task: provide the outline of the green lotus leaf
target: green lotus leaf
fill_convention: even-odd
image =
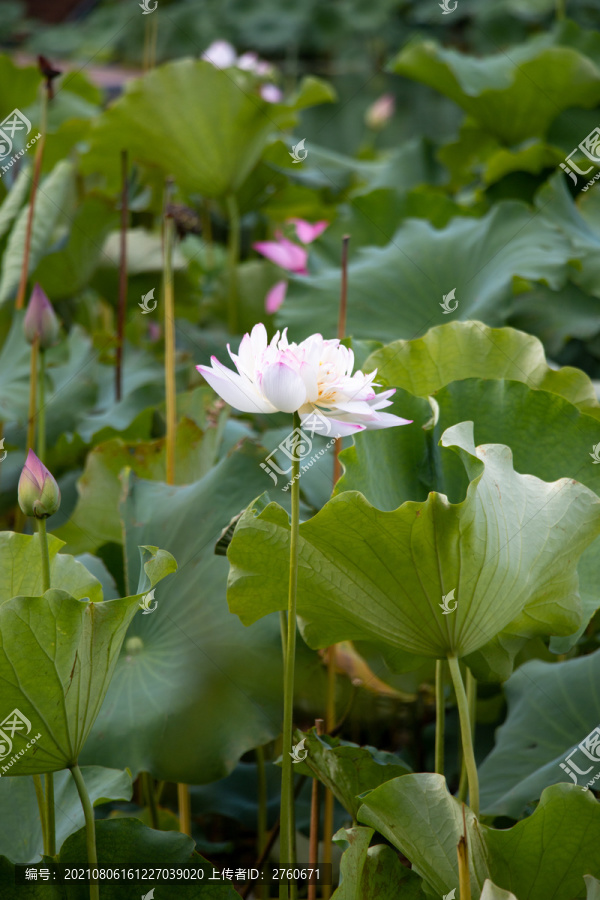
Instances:
[[[341,640],[365,640],[429,657],[464,656],[481,648],[513,622],[535,633],[570,634],[581,622],[576,565],[582,552],[600,532],[600,501],[590,490],[566,478],[551,484],[514,471],[510,449],[500,444],[474,447],[472,422],[463,422],[444,431],[439,445],[457,455],[469,481],[464,500],[452,504],[445,495],[433,491],[425,502],[407,502],[392,512],[377,510],[358,492],[343,492],[332,498],[314,518],[300,525],[298,589],[298,609],[303,634],[309,646],[324,647]],[[289,561],[289,523],[287,513],[272,502],[259,515],[252,505],[241,518],[228,551],[231,568],[228,591],[229,606],[246,625],[285,605]],[[444,596],[457,604],[452,614],[442,613]]]
[[[68,556],[54,563],[57,573],[56,581],[62,588],[53,588],[41,596],[13,596],[0,604],[0,673],[2,708],[2,774],[21,775],[60,770],[75,764],[104,699],[127,627],[133,618],[145,593],[177,567],[170,553],[151,546],[140,547],[143,565],[137,594],[119,599],[103,601],[95,578],[89,577],[95,598],[86,602],[67,592],[66,587],[81,593],[81,565]],[[35,564],[30,558],[37,538],[4,533],[2,537],[9,555],[12,545],[17,551],[14,560],[15,587],[23,589],[33,576],[24,570],[28,561],[32,570]],[[9,557],[3,573],[7,587],[11,583],[12,564]],[[60,541],[50,538],[54,554]],[[30,545],[25,552],[18,552],[27,539]]]
[[[373,829],[364,827],[341,828],[331,839],[345,850],[340,865],[340,883],[331,900],[396,900],[400,889],[403,900],[422,900],[423,896],[421,881],[416,874],[402,865],[395,852],[389,846],[381,844],[369,846],[374,833]]]
[[[600,834],[600,806],[594,798],[573,785],[556,785],[546,789],[535,812],[509,829],[497,830],[479,822],[470,809],[465,810],[472,897],[481,895],[487,878],[502,891],[508,891],[521,900],[545,900],[550,895],[556,900],[569,900],[586,897],[585,874],[597,877],[600,872],[600,860],[596,850]],[[359,820],[377,830],[410,860],[413,868],[437,895],[459,888],[456,847],[463,832],[463,815],[461,804],[449,794],[443,776],[420,774],[403,776],[387,782],[366,796],[359,811]]]
[[[82,162],[87,171],[105,171],[114,147],[127,146],[132,159],[158,168],[167,175],[172,175],[181,187],[209,197],[223,197],[237,190],[257,163],[275,133],[294,124],[297,111],[305,106],[332,100],[332,90],[316,79],[308,79],[290,103],[270,104],[261,98],[257,84],[251,75],[235,69],[221,70],[206,61],[188,58],[174,61],[158,67],[143,77],[129,82],[124,93],[99,118],[90,136],[91,150]]]
[[[420,219],[406,220],[397,231],[387,234],[387,246],[361,248],[348,266],[348,303],[347,334],[365,339],[370,338],[387,342],[397,338],[411,338],[433,325],[446,323],[450,315],[455,319],[480,319],[493,326],[503,324],[513,301],[513,281],[516,275],[532,282],[543,281],[556,290],[564,284],[568,273],[567,262],[578,255],[553,222],[531,212],[523,203],[503,200],[480,219],[457,217],[441,230]],[[325,334],[336,334],[339,302],[339,264],[336,260],[313,275],[292,280],[287,299],[275,320],[288,326],[295,341],[318,331]],[[441,306],[447,296],[446,311]]]
[[[595,62],[595,56],[589,56],[574,46],[560,46],[561,43],[575,44],[579,29],[571,22],[561,29],[532,38],[527,42],[487,57],[477,58],[441,46],[432,41],[410,42],[389,66],[395,73],[426,84],[453,100],[486,130],[507,144],[516,144],[528,138],[545,135],[549,126],[561,111],[574,106],[589,108],[596,106],[600,100],[600,70]]]

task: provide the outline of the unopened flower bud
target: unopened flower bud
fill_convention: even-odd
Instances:
[[[370,129],[377,131],[383,129],[395,111],[395,99],[393,95],[388,93],[381,96],[367,109],[365,116],[365,122]]]
[[[37,518],[45,518],[57,512],[60,506],[61,499],[60,490],[56,481],[50,472],[30,448],[25,465],[22,470],[18,486],[18,502],[23,513],[27,516],[33,516]]]
[[[27,340],[31,345],[38,337],[40,349],[45,349],[54,345],[58,338],[60,326],[52,305],[40,285],[36,284],[31,295],[24,320],[24,332]]]

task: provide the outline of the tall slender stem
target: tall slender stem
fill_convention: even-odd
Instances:
[[[35,441],[36,419],[36,408],[38,388],[38,368],[39,346],[39,337],[36,336],[31,346],[30,367],[29,396],[27,439],[26,449],[33,449]]]
[[[177,788],[178,806],[180,825],[180,832],[191,836],[192,831],[191,822],[191,802],[188,783],[178,783]]]
[[[43,158],[47,127],[47,114],[49,90],[47,86],[42,90],[41,113],[41,136],[36,145],[35,159],[30,193],[28,214],[24,247],[24,252],[20,279],[15,306],[16,309],[22,309],[24,305],[29,271],[29,263],[36,198]]]
[[[479,816],[479,787],[477,770],[472,741],[472,732],[470,718],[469,704],[463,681],[458,660],[455,656],[448,654],[448,663],[454,687],[459,715],[464,763],[466,768],[468,781],[470,806],[476,816]]]
[[[127,238],[128,216],[128,158],[126,150],[121,150],[121,208],[120,229],[119,296],[117,320],[117,336],[115,382],[115,394],[117,402],[121,400],[122,392],[122,363],[125,315],[127,299]]]
[[[49,852],[45,798],[40,774],[35,774],[32,776],[37,799],[39,815],[42,829],[43,843],[43,850],[44,856],[50,856]]]
[[[87,854],[88,864],[91,869],[97,868],[98,863],[96,846],[95,821],[93,807],[79,766],[76,764],[70,767],[70,769],[79,795],[85,818],[86,836]],[[99,886],[97,880],[90,883],[90,900],[99,900]]]
[[[566,17],[566,0],[556,0],[556,17],[557,21],[563,21]]]
[[[228,195],[227,200],[227,208],[229,220],[228,261],[228,329],[233,334],[237,334],[239,328],[238,305],[237,266],[239,260],[240,248],[240,219],[237,201],[234,195]]]
[[[176,392],[175,367],[174,291],[172,261],[174,238],[174,220],[170,215],[166,215],[164,225],[164,273],[165,361],[166,417],[166,480],[168,484],[175,484],[175,449],[176,427]]]
[[[299,413],[295,412],[293,418],[294,433],[295,437],[292,460],[291,515],[289,580],[287,615],[287,638],[284,665],[284,707],[282,747],[281,826],[280,849],[280,865],[293,868],[295,861],[295,817],[294,812],[292,759],[291,755],[293,727],[294,677],[297,624],[296,620],[299,520],[299,469],[300,461],[297,453],[301,423]],[[280,900],[285,900],[295,896],[294,885],[280,885]]]
[[[435,743],[435,772],[444,775],[444,747],[445,725],[444,672],[444,660],[438,659],[436,663],[436,720]]]
[[[153,777],[147,772],[141,772],[141,778],[145,802],[148,808],[151,828],[158,830],[160,826],[159,823],[159,818],[156,798],[154,788]]]
[[[49,556],[47,539],[46,522],[45,518],[37,518],[38,531],[42,566],[42,591],[44,593],[50,589],[50,579]]]
[[[39,354],[39,362],[40,362],[38,379],[39,389],[38,393],[39,399],[37,413],[37,456],[43,463],[46,456],[46,438],[45,415],[45,350],[40,347]]]
[[[48,839],[48,856],[56,856],[56,839],[55,816],[54,783],[53,772],[45,773],[45,808]]]
[[[309,844],[309,866],[312,870],[318,868],[318,852],[320,811],[319,780],[314,776],[312,787]],[[317,900],[317,887],[316,883],[309,883],[308,887],[307,900]],[[323,731],[324,720],[319,718],[315,720],[315,731],[317,735],[321,735]]]

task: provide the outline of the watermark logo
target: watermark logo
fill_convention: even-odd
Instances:
[[[158,603],[154,599],[155,589],[152,589],[151,591],[144,595],[139,605],[139,607],[143,610],[143,614],[149,614],[155,611],[157,607]],[[150,606],[153,600],[154,600],[154,606]]]
[[[154,894],[155,888],[152,888],[147,894],[143,895],[142,894],[141,900],[154,900]]]
[[[32,726],[28,718],[23,715],[16,707],[0,724],[0,759],[7,757],[12,751],[13,745],[12,740],[17,732],[20,734],[26,735],[30,733]]]
[[[273,480],[274,485],[277,486],[278,480],[277,473],[282,476],[287,475],[291,472],[293,462],[301,461],[311,453],[313,445],[311,438],[317,432],[327,436],[331,430],[331,424],[326,417],[313,413],[304,419],[301,427],[295,429],[287,435],[273,451],[266,458],[264,463],[259,464]],[[304,465],[298,477],[304,472],[336,442],[334,438]],[[275,462],[273,457],[280,450],[290,461],[288,468],[283,469]],[[282,490],[286,491],[294,483],[290,481]],[[305,432],[310,431],[310,438]]]
[[[592,166],[585,170],[580,169],[578,165],[571,158],[579,151],[598,166],[600,166],[600,126],[596,126],[579,145],[572,150],[570,154],[565,157],[565,163],[560,163],[560,166],[572,180],[576,186],[578,182],[577,175],[585,176],[595,168]],[[583,191],[587,190],[594,182],[598,178],[596,176],[586,187],[582,188]]]
[[[292,758],[294,764],[304,761],[308,755],[308,750],[304,746],[306,738],[304,738],[299,742],[293,746],[293,750],[289,754]]]
[[[456,887],[448,893],[449,894],[443,895],[443,900],[454,900],[456,891]]]
[[[443,615],[449,614],[453,612],[457,609],[457,603],[458,601],[454,599],[454,595],[456,589],[452,589],[447,595],[442,595],[442,603],[438,604],[443,611]],[[450,603],[454,600],[454,606],[450,606]]]
[[[593,452],[588,455],[592,456],[593,464],[600,464],[600,442],[593,446]],[[0,442],[1,446],[3,442]]]
[[[565,757],[565,762],[561,762],[559,765],[569,776],[575,784],[578,784],[578,776],[586,776],[596,768],[594,765],[588,765],[589,762],[600,764],[600,726],[597,726],[594,730],[587,735],[582,742]],[[587,791],[596,781],[600,779],[600,771],[587,784],[582,790]],[[587,767],[582,769],[577,763]],[[583,754],[577,759],[579,753]],[[573,761],[574,756],[578,762]]]
[[[151,0],[143,0],[143,2],[138,4],[142,10],[144,15],[149,14],[153,12],[157,9],[158,4],[158,0],[154,0],[154,5],[152,8],[150,5]]]
[[[152,312],[157,306],[157,300],[154,299],[154,294],[155,288],[152,288],[148,293],[142,296],[142,302],[137,304],[142,310],[142,314],[146,314]],[[148,303],[153,300],[153,306]]]
[[[307,158],[308,152],[304,145],[306,139],[304,138],[292,147],[292,152],[289,153],[293,160],[293,164],[303,162]]]
[[[5,460],[7,456],[7,452],[4,447],[4,444],[5,438],[1,438],[3,439],[0,439],[0,449],[1,453],[0,458],[0,462]]]
[[[451,301],[455,299],[455,294],[456,288],[453,288],[447,295],[443,295],[443,302],[439,304],[443,310],[443,314],[447,314],[451,313],[457,309],[459,302],[460,301],[456,300],[454,306],[450,305]]]
[[[455,0],[453,8],[449,6],[449,0],[444,0],[443,3],[438,4],[443,11],[443,15],[449,14],[453,12],[457,7],[457,0]],[[446,900],[446,898],[443,899]]]
[[[0,159],[3,159],[12,152],[13,144],[13,139],[16,132],[23,132],[28,135],[31,130],[32,125],[28,118],[19,110],[15,108],[7,117],[0,122]]]

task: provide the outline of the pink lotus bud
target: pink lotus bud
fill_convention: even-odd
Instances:
[[[387,93],[378,98],[367,110],[365,116],[365,122],[368,127],[376,131],[383,129],[395,111],[395,97],[391,94]]]
[[[32,292],[24,319],[24,332],[27,340],[31,345],[38,337],[40,349],[45,349],[54,345],[57,341],[60,329],[60,325],[50,301],[41,287],[36,283]]]
[[[26,516],[33,516],[37,518],[45,518],[52,515],[59,510],[61,499],[60,490],[56,481],[52,475],[39,459],[30,448],[25,465],[22,470],[18,486],[18,501],[21,509]]]

